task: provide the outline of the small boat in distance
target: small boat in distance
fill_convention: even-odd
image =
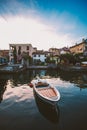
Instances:
[[[37,80],[39,79],[32,81],[32,84],[31,84],[33,88],[33,90],[35,97],[37,96],[45,103],[52,105],[56,105],[58,101],[60,98],[60,94],[58,90],[54,87],[53,87],[48,83],[45,81],[45,82],[41,79]]]

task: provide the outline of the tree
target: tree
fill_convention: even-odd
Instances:
[[[62,54],[60,57],[61,62],[63,60],[65,64],[75,64],[76,62],[76,61],[75,57],[71,54]]]
[[[25,61],[29,61],[29,64],[32,64],[33,62],[33,60],[31,56],[30,56],[25,52],[22,53],[22,59],[23,57]]]
[[[13,52],[14,62],[15,65],[17,62],[17,53],[15,45],[13,48]]]
[[[46,60],[47,63],[50,63],[51,62],[50,57],[47,57]]]

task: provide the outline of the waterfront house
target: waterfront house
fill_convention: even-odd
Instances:
[[[49,53],[50,51],[51,55],[55,56],[56,55],[60,55],[60,49],[56,48],[49,48]]]
[[[73,54],[77,54],[81,53],[85,55],[87,55],[87,39],[82,39],[82,42],[71,47],[70,48],[71,53]]]
[[[46,61],[46,59],[49,54],[49,52],[48,51],[38,50],[35,52],[34,51],[32,55],[33,61],[33,63],[38,65],[39,64],[44,64]]]
[[[60,49],[60,55],[65,54],[70,54],[71,53],[69,48],[65,47],[64,47]]]
[[[14,58],[17,57],[17,63],[19,63],[23,62],[23,57],[26,53],[26,55],[32,57],[32,53],[36,51],[38,49],[31,46],[33,45],[27,43],[25,44],[20,44],[22,43],[18,44],[14,43],[15,44],[9,44],[9,61],[12,63],[14,63]]]
[[[9,50],[0,50],[0,65],[4,65],[7,64],[9,55]]]

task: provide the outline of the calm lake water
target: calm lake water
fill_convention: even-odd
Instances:
[[[0,74],[0,130],[39,130],[43,129],[48,130],[87,130],[87,74],[85,73],[67,73],[61,72],[54,70],[27,70],[27,71],[20,74],[12,75],[4,74],[6,75]],[[41,77],[45,78],[48,82],[54,86],[59,90],[61,97],[57,105],[56,111],[55,109],[49,109],[49,107],[48,106],[44,106],[39,100],[35,100],[33,93],[32,88],[29,87],[28,84],[37,74]]]

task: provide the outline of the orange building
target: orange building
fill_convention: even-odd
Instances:
[[[83,38],[82,42],[71,47],[70,48],[70,52],[74,54],[82,53],[86,54],[87,52],[87,38],[85,41]]]

